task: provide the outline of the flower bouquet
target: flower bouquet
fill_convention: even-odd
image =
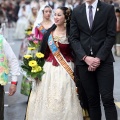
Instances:
[[[37,53],[34,55],[27,54],[29,55],[24,55],[23,60],[23,62],[21,66],[24,72],[25,72],[27,77],[30,77],[34,79],[37,79],[41,80],[41,78],[44,73],[43,69],[44,61],[45,60],[40,59],[44,57],[45,56],[41,53],[39,52]]]
[[[28,44],[28,48],[27,55],[26,53],[23,57],[23,60],[21,66],[23,75],[29,80],[33,82],[34,83],[36,83],[36,80],[41,80],[42,75],[45,73],[43,69],[44,61],[44,54],[40,53],[42,52],[37,52],[41,44],[41,41],[33,36],[34,35],[31,35],[27,38],[29,42]]]

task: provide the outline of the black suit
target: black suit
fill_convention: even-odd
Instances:
[[[111,49],[115,41],[116,29],[116,19],[114,10],[113,6],[107,4],[102,2],[98,1],[96,12],[93,23],[92,29],[89,28],[88,22],[86,14],[86,6],[87,5],[83,4],[74,9],[72,15],[70,31],[70,37],[69,41],[72,47],[75,54],[75,59],[76,69],[81,82],[82,82],[84,88],[88,98],[88,100],[90,111],[91,120],[101,120],[100,99],[100,95],[98,94],[101,94],[101,96],[105,110],[106,118],[108,120],[117,120],[117,114],[116,109],[114,104],[113,93],[114,76],[113,71],[113,64],[114,60]],[[101,62],[100,66],[97,68],[95,72],[92,72],[88,71],[88,66],[82,59],[85,55],[90,56],[91,56],[90,47],[91,49],[92,47],[93,54],[92,56],[100,58]]]

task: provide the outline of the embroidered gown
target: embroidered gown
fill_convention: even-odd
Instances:
[[[26,120],[83,120],[82,111],[77,95],[76,91],[76,87],[74,82],[62,67],[59,65],[50,51],[48,47],[45,55],[46,61],[44,65],[44,69],[45,73],[43,76],[41,81],[37,85],[35,90],[32,90],[29,100],[28,105],[26,116]],[[60,37],[60,39],[58,43],[59,48],[62,54],[68,63],[71,68],[73,69],[74,66],[72,61],[73,61],[72,57],[70,53],[70,47],[67,39],[64,35],[64,37]],[[57,38],[54,38],[55,42],[56,41],[55,39]]]

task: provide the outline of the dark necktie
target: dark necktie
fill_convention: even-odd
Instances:
[[[90,29],[92,29],[93,21],[93,17],[92,6],[90,5],[88,6],[89,10],[89,19],[90,25]]]

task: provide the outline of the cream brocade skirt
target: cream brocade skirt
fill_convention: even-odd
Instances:
[[[82,111],[77,95],[76,90],[75,84],[74,82],[61,66],[53,66],[51,62],[46,62],[44,66],[44,69],[45,73],[42,78],[42,80],[37,86],[35,90],[31,92],[31,93],[28,104],[26,116],[26,120],[83,120]],[[73,68],[73,63],[69,61],[69,65]]]

